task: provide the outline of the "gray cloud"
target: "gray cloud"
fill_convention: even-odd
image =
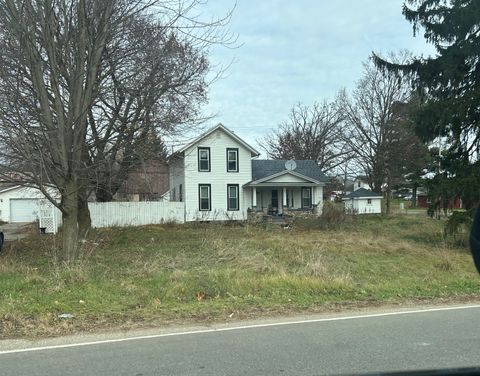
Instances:
[[[216,122],[222,122],[257,147],[255,140],[286,119],[290,108],[296,103],[302,102],[307,104],[333,98],[337,91],[344,87],[352,88],[361,75],[363,63],[373,50],[382,53],[407,49],[416,54],[433,52],[432,48],[426,45],[422,37],[413,38],[411,26],[401,15],[402,0],[349,0],[325,1],[306,0],[294,1],[266,0],[258,1],[238,0],[230,27],[233,32],[238,33],[241,47],[237,49],[213,48],[211,58],[214,64],[226,64],[235,59],[225,78],[216,82],[210,89],[210,101],[205,111],[219,113]],[[234,5],[233,1],[210,1],[203,13],[213,16],[221,16]]]

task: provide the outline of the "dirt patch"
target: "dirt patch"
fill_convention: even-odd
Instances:
[[[34,234],[38,234],[38,228],[36,222],[26,223],[5,223],[0,226],[0,230],[4,232],[5,240],[7,242],[25,238]]]

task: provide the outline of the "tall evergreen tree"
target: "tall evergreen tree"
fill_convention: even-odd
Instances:
[[[431,141],[438,137],[446,137],[450,146],[446,153],[443,169],[448,171],[443,175],[448,181],[448,186],[460,194],[467,208],[472,207],[480,201],[480,135],[480,0],[409,0],[404,4],[403,13],[406,19],[413,24],[414,34],[423,29],[426,40],[436,48],[436,55],[428,58],[416,57],[403,64],[399,64],[385,60],[374,54],[373,58],[376,65],[388,71],[411,75],[415,86],[424,102],[417,114],[417,131],[424,141]]]

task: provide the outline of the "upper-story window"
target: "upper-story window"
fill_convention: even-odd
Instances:
[[[206,147],[199,147],[198,150],[198,171],[203,172],[209,172],[210,170],[210,148]]]
[[[239,171],[238,167],[238,149],[234,148],[227,148],[227,172],[237,172]]]

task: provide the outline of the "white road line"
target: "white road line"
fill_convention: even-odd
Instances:
[[[328,318],[313,319],[257,324],[231,327],[204,329],[180,332],[176,332],[148,335],[132,337],[93,341],[68,344],[37,347],[0,351],[0,355],[6,354],[27,352],[48,350],[95,345],[115,343],[138,340],[159,338],[164,337],[179,336],[219,332],[223,332],[248,329],[281,326],[303,324],[325,322],[360,319],[372,318],[388,316],[403,315],[434,312],[480,308],[480,305],[470,305],[466,306],[442,307],[404,311],[399,311],[350,316],[344,316]]]

